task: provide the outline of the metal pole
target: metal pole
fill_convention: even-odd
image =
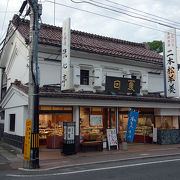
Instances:
[[[37,0],[31,0],[27,1],[29,2],[31,10],[30,15],[30,40],[29,59],[29,91],[28,114],[28,118],[32,120],[32,129],[31,152],[29,168],[39,168],[39,142],[39,81],[39,77],[38,58],[38,29],[39,25],[38,22],[39,16],[38,5]]]

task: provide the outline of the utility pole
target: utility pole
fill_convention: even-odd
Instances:
[[[35,168],[39,168],[39,77],[38,56],[38,39],[39,23],[39,19],[41,15],[42,10],[42,6],[38,4],[38,0],[28,0],[28,2],[30,6],[30,33],[29,38],[30,42],[29,55],[29,88],[28,109],[28,119],[32,120],[31,141],[31,149],[30,156],[29,167],[35,169]]]

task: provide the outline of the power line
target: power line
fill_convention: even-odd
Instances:
[[[4,17],[2,25],[2,27],[1,31],[3,32],[4,25],[6,17],[8,7],[9,1],[10,0],[7,0],[7,3]],[[0,38],[1,40],[2,38],[3,37]]]
[[[4,40],[2,40],[2,42],[0,43],[0,47],[3,44],[3,47],[0,49],[0,54],[7,43],[9,42],[13,35],[14,35],[14,33],[17,31],[18,27],[20,26],[19,25],[15,28],[15,30],[12,32],[11,36],[8,39],[7,41],[5,41],[6,40],[6,38]],[[6,36],[7,36],[7,35]],[[3,44],[4,43],[4,44]]]
[[[27,15],[27,11],[26,14],[25,13],[24,17],[21,21],[20,16],[21,16],[23,11],[27,4],[27,0],[24,0],[22,6],[21,4],[21,8],[20,8],[18,17],[16,19],[16,27],[10,36],[7,40],[6,42],[6,39],[8,35],[8,33],[11,33],[11,30],[13,27],[10,28],[10,24],[8,27],[7,33],[5,38],[3,38],[5,39],[1,41],[0,46],[0,48],[3,43],[3,46],[0,50],[0,54],[7,43],[8,43],[14,34],[17,30],[19,26],[22,21],[23,20],[24,20]]]
[[[24,18],[20,20],[17,19],[17,23],[16,27],[13,32],[10,32],[12,30],[12,26],[10,30],[8,27],[7,33],[8,32],[6,35],[6,37],[4,38],[5,39],[1,41],[0,46],[0,48],[3,43],[3,46],[0,50],[0,54],[7,43],[8,43],[18,29],[21,24],[21,23],[25,18],[27,16],[24,16]],[[6,38],[8,36],[8,33],[10,33],[11,33],[11,34],[7,40],[6,42]]]
[[[112,9],[108,7],[103,6],[96,4],[86,1],[82,1],[78,2],[71,0],[73,3],[86,3],[97,7],[105,9],[111,11],[122,14],[126,15],[133,18],[140,19],[146,21],[147,21],[158,24],[162,26],[165,26],[171,28],[175,28],[179,30],[180,30],[180,28],[171,26],[163,23],[161,22],[159,22],[145,18],[132,15],[131,15],[127,13],[118,11],[119,10]]]
[[[159,18],[150,17],[149,15],[144,15],[143,13],[143,15],[139,13],[134,12],[124,9],[117,7],[107,4],[101,3],[103,2],[98,2],[94,0],[88,0],[102,5],[103,5],[114,8],[120,10],[133,14],[134,14],[145,17],[150,18],[154,20],[161,21],[162,22],[171,24],[175,25],[179,24],[180,26],[180,23],[176,22],[177,23],[174,23],[170,20],[162,20],[165,18],[161,18],[157,17]],[[151,16],[153,16],[152,14]]]
[[[163,17],[159,16],[149,13],[136,9],[122,4],[109,0],[104,0],[111,3],[117,5],[130,9],[131,9],[135,11],[143,13],[151,16],[166,20],[172,22],[177,23],[175,24],[180,24],[179,22],[168,19]]]
[[[1,37],[0,42],[3,41],[4,37],[6,33],[7,32],[4,32]],[[1,47],[1,42],[0,45]]]
[[[110,19],[111,19],[122,22],[134,25],[141,27],[143,27],[149,29],[154,30],[165,33],[166,31],[158,29],[153,27],[142,25],[135,23],[120,19],[105,15],[101,14],[86,10],[78,8],[73,6],[67,5],[61,3],[57,3],[57,1],[55,4],[69,8],[77,10],[91,14],[103,17]],[[41,3],[47,3],[45,2],[50,3],[55,3],[52,1],[46,0],[43,2]],[[175,34],[178,36],[180,36],[180,35]]]
[[[0,11],[0,13],[17,13],[19,11]]]

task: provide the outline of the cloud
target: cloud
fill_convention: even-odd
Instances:
[[[96,15],[66,7],[56,4],[55,9],[56,10],[55,23],[56,26],[62,26],[63,20],[70,16],[72,24],[72,29],[78,30],[110,37],[136,42],[143,42],[157,40],[163,40],[165,33],[157,31],[123,22],[116,20],[110,19]],[[125,0],[110,0],[124,5],[129,6],[135,9],[139,9],[140,11],[144,11],[151,14],[169,19],[173,21],[177,21],[176,25],[180,27],[180,23],[178,24],[180,17],[180,1],[178,0],[141,0],[133,0],[129,1]],[[103,9],[87,4],[77,4],[73,3],[69,0],[56,0],[56,3],[60,3],[89,11],[93,11],[95,13],[99,13],[103,15],[135,23],[145,26],[150,26],[157,29],[164,31],[168,29],[168,27],[166,27],[134,18],[126,16],[126,15],[113,12]],[[54,5],[46,1],[43,5],[43,12],[42,19],[43,23],[54,24]],[[9,4],[8,11],[18,11],[23,1],[24,0],[9,0]],[[110,3],[104,0],[99,1],[95,0],[95,1],[108,4],[117,8],[124,8],[125,12],[131,14],[127,11],[135,12],[131,9],[129,9],[119,5]],[[3,28],[3,33],[7,28],[7,26],[10,19],[12,19],[13,13],[7,13],[6,18],[5,25]],[[0,1],[0,12],[5,11],[6,7],[7,1]],[[3,22],[4,13],[1,12],[0,21]],[[178,42],[178,46],[180,46],[180,36],[177,36]],[[0,33],[2,35],[2,26],[0,22]],[[178,29],[176,33],[180,35],[180,31]],[[148,15],[145,13],[144,17]],[[136,13],[142,13],[137,11]]]

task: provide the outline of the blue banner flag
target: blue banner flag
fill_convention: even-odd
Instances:
[[[126,140],[130,142],[133,142],[135,132],[138,119],[139,112],[133,111],[135,110],[130,110],[129,113],[128,123],[127,127]]]

